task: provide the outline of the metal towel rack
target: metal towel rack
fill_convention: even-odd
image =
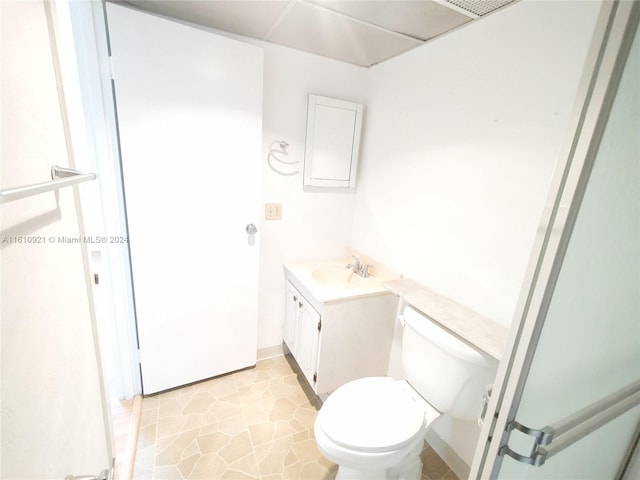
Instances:
[[[541,466],[548,459],[597,429],[636,406],[640,405],[640,379],[634,382],[551,425],[538,429],[531,429],[515,421],[510,422],[507,426],[508,431],[515,429],[533,437],[535,441],[530,456],[518,454],[505,445],[501,447],[499,454],[509,456],[520,462],[535,466]]]
[[[0,204],[55,190],[72,185],[95,179],[96,177],[95,173],[84,173],[74,169],[66,168],[55,165],[51,167],[51,181],[13,188],[0,191]]]

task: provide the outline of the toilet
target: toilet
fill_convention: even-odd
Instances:
[[[389,479],[408,480],[421,478],[422,465],[420,457],[427,429],[438,418],[445,413],[455,418],[468,421],[477,419],[486,385],[493,382],[497,368],[497,361],[451,334],[408,304],[399,319],[403,326],[402,343],[402,365],[407,380],[398,380],[388,377],[370,377],[354,380],[340,387],[327,398],[317,416],[314,427],[317,446],[325,457],[339,466],[336,479],[357,479],[378,480]]]

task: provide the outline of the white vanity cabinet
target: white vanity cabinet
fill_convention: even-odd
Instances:
[[[349,297],[328,301],[320,301],[313,297],[312,291],[292,276],[288,276],[286,283],[286,303],[283,336],[284,341],[314,392],[318,394],[330,393],[342,385],[354,379],[370,376],[386,376],[397,308],[397,297],[389,292],[382,292],[371,295]]]

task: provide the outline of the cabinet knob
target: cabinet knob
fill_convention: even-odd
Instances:
[[[297,295],[296,297],[294,294],[293,299],[293,301],[296,302],[298,301]]]
[[[303,307],[303,303],[301,302],[298,303],[299,308],[302,308]]]

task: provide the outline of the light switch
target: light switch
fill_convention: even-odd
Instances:
[[[265,208],[265,220],[282,220],[282,203],[266,203]]]

